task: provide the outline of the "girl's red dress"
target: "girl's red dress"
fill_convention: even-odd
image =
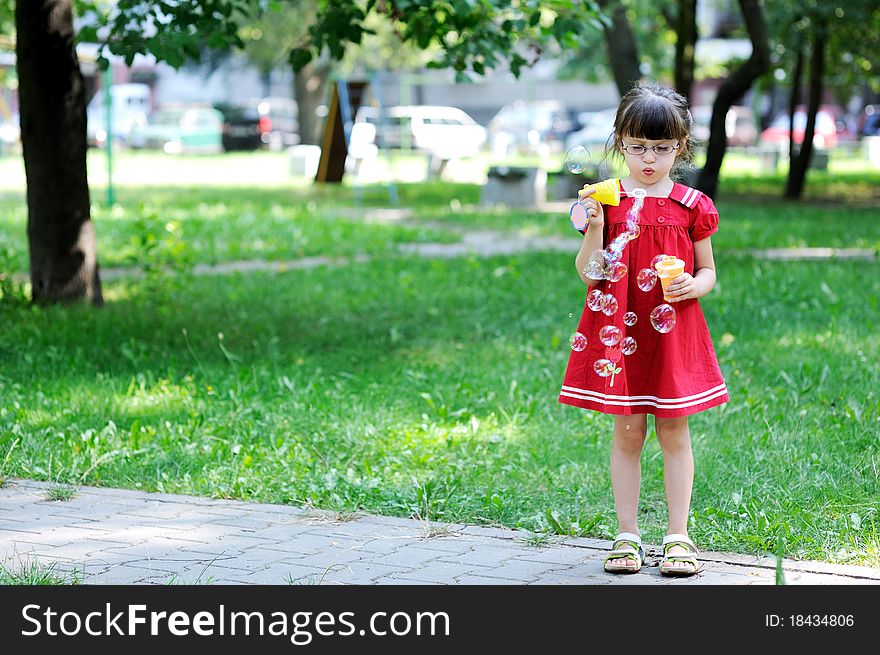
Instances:
[[[610,317],[585,305],[577,330],[587,338],[587,347],[581,351],[572,350],[558,402],[610,414],[624,415],[649,413],[659,417],[677,417],[686,416],[727,402],[729,398],[705,320],[697,299],[670,303],[676,314],[676,325],[670,332],[663,334],[655,330],[650,321],[651,310],[664,302],[660,280],[650,292],[641,291],[636,282],[639,270],[650,267],[652,259],[659,254],[673,255],[684,260],[686,273],[694,274],[694,243],[718,231],[718,213],[711,199],[698,190],[676,183],[668,198],[646,197],[639,216],[640,236],[626,244],[620,260],[628,267],[628,273],[618,282],[601,281],[595,288],[614,295],[618,302],[618,311]],[[626,230],[626,216],[634,201],[622,190],[620,206],[605,206],[604,246]],[[619,345],[610,349],[599,341],[599,330],[606,325],[616,325],[626,337],[635,337],[637,348],[632,355],[623,355]],[[616,360],[615,375],[601,377],[594,370],[594,362],[599,359]],[[633,311],[638,318],[634,326],[625,325],[623,315]]]

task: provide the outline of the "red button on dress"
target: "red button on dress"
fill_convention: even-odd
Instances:
[[[674,255],[684,260],[686,273],[694,274],[694,240],[700,240],[717,231],[717,211],[709,198],[686,186],[675,184],[670,196],[669,209],[659,209],[667,200],[647,197],[639,217],[640,235],[625,246],[620,259],[628,268],[628,274],[616,284],[603,281],[593,288],[613,295],[618,302],[618,311],[611,316],[592,311],[585,305],[577,330],[587,337],[587,347],[581,351],[571,351],[558,402],[608,414],[626,415],[651,413],[659,417],[686,416],[727,402],[729,398],[699,301],[692,299],[670,304],[676,312],[676,325],[669,333],[661,334],[654,329],[650,320],[651,311],[663,302],[660,281],[647,293],[637,285],[638,271],[648,267],[657,254]],[[605,206],[604,242],[606,246],[626,230],[626,216],[633,203],[633,198],[623,197],[619,206]],[[607,347],[599,341],[599,331],[606,324],[620,328],[623,337],[633,337],[638,347],[629,355],[622,355],[620,346]],[[594,369],[594,363],[601,358],[615,363],[612,376],[600,377]],[[627,326],[622,319],[628,311],[637,315],[636,325]]]

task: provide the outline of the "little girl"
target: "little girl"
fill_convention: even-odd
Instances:
[[[638,572],[644,556],[637,521],[641,469],[640,458],[647,431],[647,414],[653,414],[657,437],[663,454],[665,488],[668,507],[668,534],[664,539],[660,573],[666,575],[691,575],[697,572],[696,548],[686,533],[693,480],[693,461],[687,416],[727,402],[729,397],[698,300],[714,288],[716,277],[710,235],[717,231],[718,213],[711,199],[697,190],[672,181],[670,173],[676,163],[690,158],[690,115],[685,98],[673,91],[650,82],[637,85],[623,97],[615,116],[612,151],[622,154],[630,174],[620,181],[620,206],[603,205],[589,197],[595,190],[587,186],[580,192],[590,220],[575,264],[589,292],[578,330],[586,339],[586,347],[572,350],[559,399],[561,403],[615,415],[611,455],[611,477],[619,531],[603,567],[610,572]],[[637,187],[647,192],[638,219],[638,236],[630,238],[619,255],[628,272],[616,282],[593,279],[584,271],[592,256],[628,230],[627,215],[636,200],[632,193]],[[685,271],[670,281],[665,293],[651,272],[658,255],[670,255],[685,261]],[[670,331],[670,310],[652,322],[652,311],[666,302],[673,310],[675,325]],[[621,332],[603,333],[605,345],[598,335],[604,326],[614,326]]]

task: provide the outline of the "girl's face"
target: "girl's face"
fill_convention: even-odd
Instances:
[[[618,142],[618,148],[624,157],[632,178],[640,184],[646,186],[651,186],[668,179],[670,172],[683,144],[676,139],[652,140],[625,136]]]

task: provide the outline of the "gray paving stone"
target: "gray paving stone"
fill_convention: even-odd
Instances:
[[[410,571],[402,575],[410,579],[447,584],[455,584],[457,578],[462,576],[481,575],[485,568],[477,565],[471,565],[458,563],[435,561],[431,561],[422,568]]]
[[[594,553],[583,549],[560,546],[549,548],[543,548],[533,551],[525,551],[515,557],[516,560],[523,561],[542,562],[556,564],[576,565],[584,561]]]
[[[510,559],[500,566],[486,569],[479,574],[488,577],[497,577],[518,580],[526,583],[534,581],[542,574],[559,568],[558,564],[547,563],[543,562],[532,562]]]
[[[375,555],[382,555],[397,552],[410,547],[421,547],[425,540],[419,538],[403,537],[383,537],[369,538],[361,543],[361,548]]]
[[[370,559],[370,554],[356,548],[335,548],[304,556],[296,560],[297,564],[303,565],[325,567],[340,564],[347,564],[360,561],[376,561]]]
[[[580,574],[574,571],[566,570],[556,570],[542,574],[528,584],[535,585],[590,585],[590,586],[610,584],[611,580],[594,576],[588,575],[583,572]]]
[[[462,554],[471,550],[481,542],[463,537],[443,537],[441,538],[434,538],[422,540],[418,547],[427,550],[435,550],[450,553],[455,553]]]
[[[435,586],[447,584],[448,583],[442,582],[430,581],[406,578],[400,578],[392,576],[380,578],[374,582],[381,585],[412,585],[416,586],[421,585],[428,585]]]
[[[488,577],[476,575],[465,575],[457,578],[456,583],[460,585],[519,585],[523,584],[522,581],[505,579],[494,577]]]
[[[340,582],[346,584],[370,584],[374,580],[397,573],[402,573],[408,570],[402,567],[395,567],[383,564],[377,564],[366,562],[351,562],[346,564],[335,565],[329,568],[324,576],[324,582]]]
[[[496,567],[501,565],[507,560],[515,557],[523,552],[521,549],[513,548],[505,545],[497,546],[493,543],[488,544],[483,544],[479,547],[462,554],[446,554],[441,558],[445,561],[450,561],[481,565],[482,566]]]
[[[412,569],[418,569],[423,567],[428,563],[442,557],[445,551],[430,550],[416,547],[408,547],[387,555],[370,560],[377,563],[382,563]]]

